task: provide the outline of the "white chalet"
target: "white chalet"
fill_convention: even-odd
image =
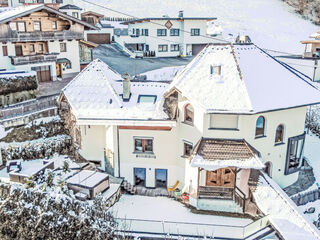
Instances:
[[[141,52],[144,56],[151,57],[165,57],[190,56],[198,54],[208,43],[220,42],[222,29],[214,24],[216,18],[212,17],[184,17],[182,10],[176,18],[171,17],[147,18],[130,20],[121,24],[128,26],[128,35],[115,34],[114,38],[117,43],[133,52]]]
[[[260,172],[263,168],[267,174],[283,188],[297,181],[299,169],[302,165],[305,134],[305,121],[307,106],[320,103],[320,93],[318,89],[283,65],[254,44],[211,44],[206,47],[182,70],[175,76],[172,82],[131,80],[127,75],[121,76],[100,60],[95,60],[90,64],[64,88],[59,99],[59,105],[74,140],[79,146],[81,156],[90,161],[99,163],[110,173],[117,177],[123,177],[133,185],[149,188],[160,188],[174,185],[179,181],[179,188],[190,194],[190,204],[198,209],[242,213],[253,209],[252,195],[260,199],[258,206],[263,200],[263,192],[255,193]],[[265,214],[271,214],[271,210],[267,208]],[[284,200],[288,205],[292,205],[289,200]],[[278,198],[273,192],[273,197]]]

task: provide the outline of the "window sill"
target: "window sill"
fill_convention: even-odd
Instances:
[[[300,171],[301,167],[298,167],[294,169],[286,169],[285,171],[285,175],[289,175]]]
[[[154,152],[140,152],[136,151],[132,153],[135,154],[141,154],[139,155],[143,154],[150,155],[155,155]]]
[[[239,131],[239,129],[237,128],[208,128],[208,130],[215,130],[230,131]]]
[[[255,136],[255,139],[266,138],[268,136],[264,135],[259,135],[261,136]]]
[[[182,123],[190,126],[194,126],[194,124],[192,122],[182,121]]]
[[[181,158],[188,158],[192,155],[182,155]]]
[[[278,146],[285,145],[285,143],[283,142],[278,142],[280,143],[275,143],[274,146]]]

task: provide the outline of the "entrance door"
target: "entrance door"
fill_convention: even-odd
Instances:
[[[134,168],[134,185],[139,186],[145,186],[146,180],[146,169],[144,168]]]
[[[51,67],[49,66],[41,66],[37,67],[33,67],[30,69],[37,72],[37,76],[38,82],[47,82],[52,80],[51,77]]]
[[[167,188],[167,169],[155,169],[155,187],[160,188]]]
[[[230,168],[222,168],[224,169],[219,169],[215,171],[207,171],[206,174],[206,186],[225,187],[234,187],[235,181],[235,175],[234,171]]]
[[[62,69],[61,64],[56,64],[56,73],[57,77],[63,78],[62,77]]]
[[[23,56],[23,52],[22,47],[21,45],[16,45],[15,48],[16,56]]]

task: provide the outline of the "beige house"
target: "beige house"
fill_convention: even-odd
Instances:
[[[244,205],[249,206],[252,193],[250,186],[256,183],[256,173],[263,169],[283,188],[297,181],[299,170],[303,163],[303,154],[305,121],[307,105],[320,103],[320,91],[303,78],[299,77],[261,49],[252,44],[213,44],[208,46],[174,78],[172,82],[131,80],[128,75],[121,76],[100,60],[93,61],[63,90],[59,100],[61,110],[75,142],[79,145],[79,153],[86,159],[99,164],[114,176],[124,178],[133,185],[149,188],[161,188],[174,185],[179,180],[179,188],[190,194],[190,204],[200,209],[227,211],[244,213]]]

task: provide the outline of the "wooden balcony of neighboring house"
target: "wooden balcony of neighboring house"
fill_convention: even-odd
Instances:
[[[85,38],[83,32],[78,32],[66,30],[62,31],[50,31],[42,32],[44,31],[29,32],[25,32],[9,31],[1,33],[0,34],[0,41],[11,41],[15,42],[30,41],[39,41],[60,40],[66,40],[81,39]]]
[[[19,56],[13,56],[9,57],[11,58],[12,65],[21,65],[38,63],[45,62],[49,62],[56,61],[57,59],[58,53],[51,53],[49,54],[39,54],[35,55]]]

